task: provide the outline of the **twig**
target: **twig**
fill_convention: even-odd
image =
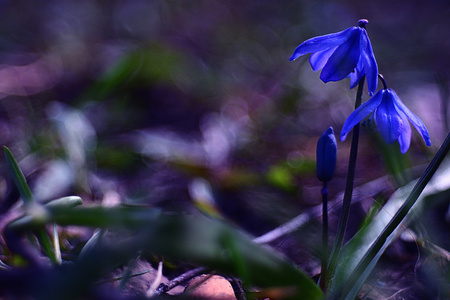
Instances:
[[[393,294],[390,296],[386,298],[385,299],[385,300],[392,299],[397,299],[397,296],[402,293],[410,289],[412,287],[408,287],[401,289],[397,291]]]
[[[320,204],[308,209],[291,220],[268,232],[252,240],[255,242],[263,244],[264,243],[268,243],[297,230],[302,226],[312,220],[320,216],[322,212],[322,204]],[[353,204],[357,203],[368,197],[378,194],[386,189],[389,184],[390,176],[384,176],[364,184],[354,189]],[[344,194],[338,194],[333,201],[328,201],[329,207],[330,210],[340,202],[341,202]],[[356,197],[360,190],[362,195],[364,193],[365,197]]]
[[[124,276],[123,274],[109,279],[101,280],[97,281],[95,284],[99,285],[116,281],[120,280],[124,278]],[[150,272],[152,272],[155,270],[153,269],[147,269],[149,270],[139,271],[141,272],[132,273],[128,275],[127,274],[128,278],[131,278],[141,276]]]
[[[318,205],[302,213],[293,219],[282,225],[258,237],[253,239],[254,242],[262,244],[271,242],[285,235],[295,231],[315,217],[319,216],[321,212],[322,205]]]
[[[231,281],[231,284],[235,293],[236,299],[239,300],[246,300],[246,297],[245,292],[243,288],[242,283],[238,278],[233,277]]]
[[[158,265],[158,267],[155,279],[154,280],[150,286],[145,296],[149,298],[154,296],[159,285],[160,285],[162,277],[162,268],[163,264],[161,260]]]
[[[53,225],[53,243],[55,255],[57,265],[61,265],[62,263],[61,253],[57,228],[57,226],[55,222]]]
[[[173,279],[166,284],[160,284],[159,286],[154,293],[154,296],[160,295],[166,293],[175,287],[207,271],[207,268],[203,267],[198,267],[198,268],[190,270],[184,273]]]

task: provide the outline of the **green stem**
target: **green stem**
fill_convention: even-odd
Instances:
[[[350,291],[360,276],[375,257],[383,246],[387,239],[400,224],[415,203],[422,192],[449,151],[450,149],[450,133],[448,133],[447,137],[437,153],[415,185],[408,197],[398,211],[375,241],[366,254],[351,274],[343,289],[343,295],[347,295]]]
[[[322,204],[323,202],[322,211],[323,224],[322,239],[322,249],[321,270],[320,287],[326,294],[327,278],[327,273],[328,265],[327,267],[328,261],[327,263],[328,257],[328,201],[328,196],[327,183],[325,180],[323,183],[323,187],[321,192],[322,196]]]
[[[343,205],[335,241],[333,247],[328,270],[328,282],[327,286],[330,286],[330,280],[332,280],[339,256],[345,233],[347,225],[353,189],[355,174],[358,146],[360,125],[358,124],[354,126],[353,131],[349,161],[346,185],[343,201]],[[359,83],[355,103],[355,109],[361,105],[365,76],[363,76]]]

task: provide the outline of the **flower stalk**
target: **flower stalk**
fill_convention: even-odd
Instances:
[[[422,192],[450,150],[450,133],[448,133],[445,140],[432,160],[415,185],[408,197],[388,224],[377,238],[358,265],[354,269],[349,278],[342,289],[342,293],[338,293],[338,295],[347,295],[353,287],[362,273],[376,256],[383,246],[388,238],[401,223],[416,202]]]
[[[318,141],[316,154],[317,158],[317,178],[324,183],[321,191],[322,199],[322,216],[323,220],[322,243],[321,272],[320,286],[323,291],[326,292],[328,261],[328,195],[327,184],[334,176],[337,157],[337,145],[334,133],[333,128],[329,127],[321,136]]]
[[[322,249],[321,266],[321,270],[320,287],[326,294],[328,275],[328,198],[327,181],[323,182],[323,187],[321,191],[322,197],[322,217],[323,221],[322,240]]]
[[[351,201],[352,197],[355,174],[357,157],[360,127],[358,122],[353,128],[353,131],[351,147],[349,159],[348,171],[347,175],[346,186],[344,194],[342,210],[339,223],[336,237],[330,258],[330,262],[328,270],[328,279],[327,286],[329,287],[335,271],[347,225]],[[362,101],[362,97],[365,75],[360,79],[356,96],[355,105],[355,109],[361,105]]]

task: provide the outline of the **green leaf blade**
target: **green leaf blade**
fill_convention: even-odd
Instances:
[[[343,247],[339,262],[331,285],[329,294],[331,299],[354,299],[367,278],[386,249],[394,239],[398,237],[403,226],[407,226],[407,224],[423,210],[423,199],[429,196],[440,192],[444,189],[450,189],[450,183],[448,179],[450,176],[450,161],[446,161],[431,180],[431,173],[427,169],[422,177],[418,181],[414,181],[396,191],[391,197],[383,208],[371,222],[367,226],[363,228]],[[435,163],[430,163],[430,165],[435,171],[440,164],[440,159]],[[426,186],[426,188],[421,194],[417,192],[419,186]],[[441,157],[445,157],[445,151]]]
[[[323,299],[323,293],[309,276],[275,251],[252,241],[252,239],[238,230],[218,220],[212,220],[200,215],[176,215],[162,213],[158,210],[148,208],[108,207],[78,207],[72,208],[48,207],[47,218],[43,219],[23,218],[8,225],[18,231],[27,230],[55,222],[61,225],[73,225],[117,229],[125,229],[135,233],[127,236],[124,240],[115,239],[109,243],[105,241],[92,246],[79,261],[95,261],[99,266],[120,260],[127,261],[140,250],[149,255],[158,255],[180,261],[184,261],[243,277],[248,285],[254,285],[264,288],[281,288],[293,293],[285,299]],[[79,276],[91,276],[89,273]]]
[[[35,201],[31,191],[28,185],[24,175],[19,166],[11,151],[10,151],[8,147],[4,146],[4,151],[6,158],[7,164],[14,182],[19,190],[20,194],[25,205],[29,206],[36,202]]]

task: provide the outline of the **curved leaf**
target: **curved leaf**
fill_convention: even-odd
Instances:
[[[330,299],[354,299],[372,270],[385,250],[402,232],[398,215],[401,211],[408,203],[412,194],[416,189],[418,181],[409,184],[399,189],[393,194],[384,207],[372,221],[367,226],[363,228],[343,247],[330,289]],[[408,211],[406,216],[401,223],[405,226],[421,211],[424,198],[450,188],[450,183],[448,179],[450,176],[450,160],[443,165],[428,184],[412,207]],[[379,238],[384,234],[388,235],[379,249],[372,257],[373,246],[379,242]],[[394,230],[388,230],[393,222],[397,225]],[[368,263],[361,269],[363,261]]]
[[[88,262],[94,261],[98,268],[121,260],[125,262],[139,250],[146,254],[159,255],[177,260],[186,261],[238,276],[245,280],[245,284],[254,285],[264,288],[274,287],[286,289],[287,293],[285,299],[322,299],[323,294],[316,284],[303,272],[286,259],[271,249],[253,242],[250,237],[245,235],[234,228],[222,222],[201,216],[177,215],[164,214],[155,209],[128,207],[76,207],[71,209],[56,207],[48,207],[48,214],[43,218],[23,218],[8,224],[11,229],[17,231],[27,230],[48,223],[56,222],[61,225],[77,225],[93,227],[110,228],[131,230],[133,234],[129,234],[123,240],[103,241],[88,251],[78,262],[90,268],[78,268],[78,272],[83,272],[76,277],[91,276],[102,273]]]

